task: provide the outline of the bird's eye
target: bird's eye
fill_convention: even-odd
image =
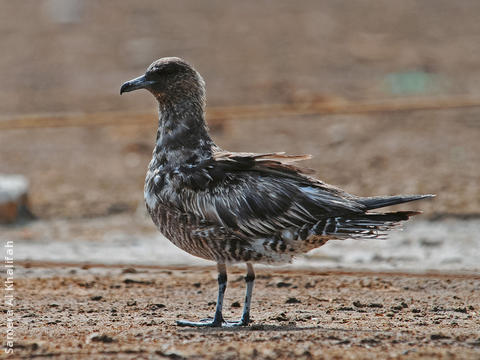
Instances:
[[[158,79],[161,75],[161,72],[156,69],[152,69],[152,70],[147,72],[145,75],[146,79],[149,80],[154,80]]]
[[[166,76],[174,74],[178,72],[178,67],[170,65],[171,66],[158,66],[151,69],[146,73],[146,78],[150,80],[154,80],[158,79],[163,78]]]

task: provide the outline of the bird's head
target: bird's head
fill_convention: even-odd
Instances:
[[[199,101],[204,104],[205,92],[205,84],[199,73],[190,65],[182,59],[175,57],[165,57],[155,61],[149,66],[144,75],[126,82],[121,87],[120,94],[140,89],[145,89],[151,92],[161,104],[166,103],[177,103],[185,101],[187,99]]]

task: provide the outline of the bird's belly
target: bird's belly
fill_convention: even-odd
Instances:
[[[156,209],[151,209],[147,206],[153,221],[161,233],[171,242],[176,246],[186,252],[194,256],[220,263],[232,263],[244,261],[241,253],[229,251],[232,247],[231,243],[235,243],[237,248],[242,241],[237,238],[221,227],[205,225],[202,221],[191,214],[182,213],[175,208],[162,204],[157,204]]]
[[[295,254],[288,251],[277,252],[260,244],[266,243],[267,239],[245,239],[218,226],[207,226],[198,223],[192,215],[181,213],[177,210],[164,205],[159,205],[154,209],[150,209],[147,205],[153,221],[161,233],[170,241],[179,248],[192,255],[208,260],[224,263],[252,262],[257,263],[286,263],[290,262]]]
[[[292,239],[287,230],[276,236],[256,237],[246,237],[232,230],[216,225],[207,223],[193,214],[183,212],[169,202],[153,194],[148,199],[146,195],[146,204],[153,221],[161,233],[170,241],[179,248],[194,256],[220,263],[230,263],[247,262],[276,264],[289,263],[297,255],[322,245],[328,240],[323,238],[310,242],[306,239]]]

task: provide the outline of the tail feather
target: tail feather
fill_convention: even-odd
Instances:
[[[395,211],[397,212],[374,213],[367,213],[362,216],[370,221],[381,222],[395,222],[404,221],[409,219],[409,217],[416,215],[421,214],[421,211]]]
[[[397,227],[401,221],[407,220],[412,216],[422,213],[417,211],[396,211],[398,212],[374,213],[367,213],[360,215],[356,215],[349,217],[338,217],[321,220],[312,227],[310,231],[310,235],[315,235],[332,236],[338,239],[357,238],[355,239],[378,238],[383,238],[387,231]]]
[[[358,199],[357,201],[366,206],[367,210],[375,209],[393,205],[414,201],[429,198],[436,197],[432,194],[427,194],[425,195],[406,195],[388,196],[370,197],[366,197]]]
[[[360,198],[356,200],[366,207],[365,213],[361,214],[356,213],[347,215],[321,219],[313,225],[305,225],[297,229],[293,234],[289,231],[284,232],[290,242],[293,237],[295,242],[299,242],[301,251],[307,251],[323,245],[327,241],[331,239],[382,239],[386,238],[387,232],[392,229],[399,227],[400,222],[408,220],[412,216],[420,214],[420,211],[373,212],[368,212],[368,210],[375,209],[397,204],[434,197],[435,195],[427,194],[429,195],[403,195],[379,197]]]

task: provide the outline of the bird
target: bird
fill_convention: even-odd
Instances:
[[[391,229],[420,211],[399,211],[391,212],[371,211],[384,207],[433,197],[433,194],[365,197],[355,196],[313,177],[310,170],[299,166],[297,162],[311,158],[307,155],[287,155],[281,152],[260,153],[232,152],[222,149],[212,140],[205,120],[206,94],[205,82],[199,72],[185,60],[177,57],[164,57],[153,62],[142,75],[121,85],[120,94],[141,89],[147,89],[158,101],[159,116],[155,147],[147,171],[144,188],[146,208],[159,231],[176,246],[194,256],[216,262],[218,273],[218,293],[214,317],[197,321],[179,320],[176,325],[196,327],[223,327],[246,326],[251,323],[250,312],[255,276],[253,264],[281,264],[291,262],[294,257],[324,245],[329,240],[382,238]],[[227,265],[246,263],[246,292],[242,315],[240,321],[228,321],[223,318],[222,309],[227,282]]]

